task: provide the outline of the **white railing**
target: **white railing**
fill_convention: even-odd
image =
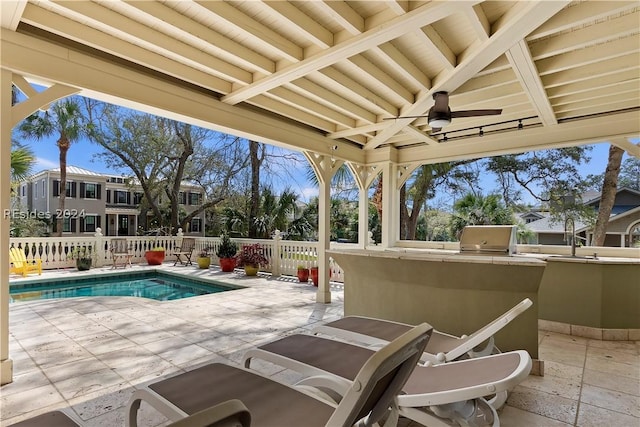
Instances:
[[[269,272],[275,275],[288,275],[295,276],[299,265],[308,268],[317,266],[318,254],[318,242],[280,240],[277,232],[273,239],[260,239],[234,238],[233,240],[238,246],[239,251],[243,245],[250,245],[258,242],[263,248],[265,256],[269,262],[269,266],[261,268],[261,271]],[[215,254],[220,245],[220,238],[215,237],[208,237],[204,238],[197,238],[196,243],[196,253],[206,246],[210,248],[211,257],[213,264],[219,264],[219,259]],[[338,282],[344,282],[344,274],[339,265],[330,258],[330,280]],[[344,245],[353,247],[356,245]]]
[[[42,259],[43,269],[75,268],[75,260],[70,256],[74,248],[90,248],[94,261],[94,266],[109,266],[113,261],[109,249],[113,236],[103,236],[99,230],[94,236],[72,237],[40,237],[10,238],[10,246],[23,249],[28,260]],[[275,275],[296,275],[298,266],[311,267],[317,265],[318,253],[318,243],[282,240],[277,232],[273,239],[256,239],[236,238],[232,240],[239,246],[260,243],[270,264],[260,270]],[[145,263],[145,252],[156,246],[164,246],[167,262],[175,260],[174,251],[178,248],[183,236],[180,229],[177,236],[135,236],[121,237],[127,239],[129,249],[133,256],[132,263]],[[633,248],[580,247],[576,254],[604,257],[640,258],[640,250]],[[399,241],[395,248],[386,250],[444,250],[459,251],[459,242],[431,242]],[[517,252],[535,254],[569,254],[570,247],[566,246],[536,245],[517,245]],[[198,237],[196,243],[193,260],[201,250],[208,247],[213,264],[219,265],[219,259],[215,254],[220,245],[220,237]],[[344,282],[344,274],[340,266],[330,258],[330,281]],[[357,245],[331,242],[331,249],[350,248]],[[378,248],[370,245],[371,250]]]
[[[103,236],[99,228],[95,235],[79,237],[40,237],[10,238],[10,247],[17,247],[24,250],[28,260],[42,259],[43,269],[75,268],[75,261],[71,254],[75,248],[88,248],[92,255],[94,266],[98,267],[111,265],[113,261],[110,250],[111,241],[115,236]],[[241,238],[233,239],[239,249],[244,245],[260,243],[270,264],[260,270],[275,275],[287,275],[296,276],[299,264],[309,268],[317,265],[318,253],[318,243],[281,240],[277,232],[273,239],[251,239]],[[145,252],[157,246],[165,247],[166,261],[175,261],[174,251],[179,247],[183,235],[180,229],[177,236],[118,236],[127,240],[129,250],[133,255],[131,259],[132,263],[145,263]],[[198,237],[192,259],[194,261],[200,251],[207,248],[213,263],[219,265],[219,259],[215,254],[220,245],[220,237]],[[344,273],[337,263],[330,259],[330,280],[340,282],[344,281]]]

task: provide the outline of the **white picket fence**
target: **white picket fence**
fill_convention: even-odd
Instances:
[[[43,269],[75,268],[75,260],[70,256],[75,248],[86,248],[92,253],[93,265],[97,267],[111,265],[113,261],[109,250],[113,236],[103,236],[100,229],[95,235],[83,237],[10,237],[10,246],[23,249],[28,260],[42,259]],[[279,275],[287,275],[296,276],[299,264],[309,268],[317,265],[318,242],[305,242],[282,240],[277,232],[273,239],[232,239],[240,248],[244,245],[259,243],[264,249],[265,255],[269,262],[268,267],[261,267],[261,271]],[[127,239],[129,250],[133,255],[131,259],[132,263],[146,263],[144,256],[146,251],[158,246],[164,247],[166,255],[165,262],[173,262],[176,258],[173,254],[180,245],[183,236],[180,229],[177,236],[118,236]],[[194,260],[199,252],[206,247],[210,248],[211,260],[214,265],[219,265],[219,260],[215,254],[220,244],[220,237],[198,237],[192,260]],[[330,259],[330,281],[343,282],[344,273],[337,263]]]

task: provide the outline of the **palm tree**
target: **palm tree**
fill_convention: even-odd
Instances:
[[[257,233],[257,237],[268,238],[276,228],[283,231],[287,229],[289,221],[289,215],[293,214],[295,217],[296,209],[297,195],[289,189],[284,189],[278,198],[269,187],[262,189],[261,202],[258,216],[254,220],[253,226]]]
[[[12,139],[11,143],[16,147],[12,147],[10,164],[11,172],[11,181],[12,183],[23,180],[30,174],[32,166],[35,162],[35,157],[31,149],[23,146],[18,142]],[[18,90],[15,85],[12,85],[12,93],[11,104],[12,106],[18,103]]]
[[[34,153],[32,151],[29,147],[22,146],[13,141],[12,142],[18,145],[11,150],[11,181],[12,183],[24,180],[31,172],[35,159]]]
[[[86,134],[85,121],[77,101],[73,98],[68,98],[52,105],[51,109],[45,112],[36,112],[20,124],[19,129],[23,137],[38,140],[58,134],[56,144],[59,150],[60,177],[59,206],[59,211],[64,213],[66,193],[66,179],[67,153],[72,143],[76,142]],[[60,215],[56,220],[56,235],[61,236],[64,218]]]
[[[502,203],[500,195],[492,194],[485,196],[468,193],[461,199],[456,202],[453,207],[454,212],[450,221],[451,234],[458,237],[463,228],[467,225],[503,225],[515,223],[511,210]]]

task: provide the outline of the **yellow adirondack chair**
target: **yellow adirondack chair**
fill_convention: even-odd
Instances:
[[[16,247],[10,248],[10,260],[11,264],[10,269],[10,273],[20,274],[25,277],[30,272],[35,272],[37,271],[40,276],[42,272],[42,259],[36,259],[33,261],[28,261],[23,250]]]

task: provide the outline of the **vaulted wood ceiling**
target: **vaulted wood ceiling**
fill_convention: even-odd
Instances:
[[[224,114],[195,117],[193,122],[217,129],[304,150],[315,147],[321,153],[331,149],[339,157],[364,164],[384,158],[430,162],[597,142],[613,142],[640,157],[640,148],[626,139],[640,136],[640,1],[224,1],[2,1],[2,45],[1,66],[27,78],[78,87],[82,93],[98,97],[109,89],[105,86],[91,86],[80,76],[59,77],[48,64],[35,65],[14,55],[35,56],[62,48],[70,59],[73,53],[99,58],[210,98],[219,110],[245,118],[248,111],[276,124],[281,123],[283,137],[263,133],[249,120],[222,123]],[[450,92],[450,110],[502,108],[500,116],[457,118],[440,132],[433,133],[425,118],[391,119],[398,116],[427,114],[436,91]],[[291,137],[291,126],[304,129],[308,137]],[[155,106],[151,112],[171,114],[171,108]],[[127,94],[118,93],[117,99],[127,99]]]

